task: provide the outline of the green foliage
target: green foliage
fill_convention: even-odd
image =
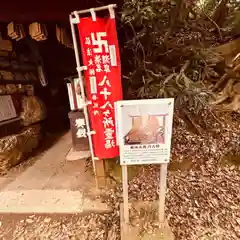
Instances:
[[[203,8],[206,13],[210,15],[212,15],[212,14],[214,11],[216,7],[219,2],[219,0],[206,0],[208,1],[204,1]]]
[[[229,6],[229,13],[227,17],[225,22],[225,26],[224,27],[230,31],[235,35],[239,35],[240,33],[240,1],[232,0],[234,1],[230,1]]]
[[[192,0],[190,1],[180,0],[176,1],[164,0],[160,1],[142,0],[125,0],[122,13],[122,22],[125,28],[127,37],[124,48],[124,55],[127,62],[124,74],[128,81],[129,87],[133,90],[135,98],[162,98],[175,97],[176,108],[183,108],[184,111],[194,113],[196,118],[202,109],[209,109],[209,101],[214,96],[211,90],[211,84],[210,80],[219,76],[211,66],[222,60],[218,57],[214,56],[215,53],[208,49],[219,44],[223,40],[224,34],[229,35],[234,27],[222,29],[211,18],[217,10],[221,14],[218,6],[221,1],[213,0],[208,0],[199,5],[199,1]],[[239,15],[235,16],[237,7],[236,1],[230,1],[231,15],[226,17],[225,22],[229,22],[238,26],[240,19]]]
[[[208,103],[209,99],[213,98],[211,91],[207,89],[201,81],[197,80],[193,81],[185,74],[184,69],[187,64],[180,70],[180,73],[173,73],[167,76],[163,81],[155,82],[151,80],[142,85],[137,91],[138,97],[143,98],[175,98],[175,104],[176,108],[194,109],[197,115],[201,110],[205,108]]]

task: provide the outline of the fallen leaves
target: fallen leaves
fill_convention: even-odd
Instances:
[[[229,162],[223,165],[220,161],[221,157],[229,153],[239,153],[240,147],[240,132],[239,121],[227,122],[223,119],[222,126],[217,128],[213,120],[209,116],[207,123],[211,126],[213,126],[211,131],[200,135],[194,134],[187,129],[185,123],[181,120],[175,122],[173,133],[173,143],[171,164],[177,163],[178,168],[168,172],[168,186],[166,200],[166,216],[177,240],[235,240],[240,239],[240,167]],[[159,166],[143,166],[138,173],[129,183],[129,200],[134,203],[141,200],[146,201],[154,201],[158,199],[159,172]],[[114,208],[116,209],[114,218],[119,218],[119,205],[122,200],[122,190],[120,185],[114,190],[109,191],[106,201]],[[132,218],[132,224],[136,225],[140,225],[138,218]],[[185,169],[185,161],[191,161],[190,168]],[[150,221],[142,228],[150,229],[154,226],[148,226]]]
[[[1,231],[0,236],[1,239],[10,239],[15,240],[26,239],[30,240],[32,239],[37,240],[46,239],[50,239],[57,240],[55,239],[72,240],[97,240],[95,239],[103,240],[107,239],[107,235],[108,231],[106,227],[106,223],[109,216],[108,214],[101,215],[97,214],[88,214],[90,215],[83,216],[73,215],[69,216],[59,217],[55,215],[51,217],[51,216],[43,217],[45,216],[29,216],[25,218],[20,220],[16,219],[12,216],[8,216],[2,217],[2,221],[4,226],[4,231]],[[112,238],[108,239],[114,240],[115,231],[111,231],[114,233],[111,233]]]
[[[222,119],[221,127],[208,116],[205,122],[211,126],[211,130],[200,135],[194,134],[188,130],[185,123],[179,119],[175,119],[173,131],[172,157],[170,165],[177,163],[176,167],[168,172],[168,186],[166,200],[166,217],[171,228],[177,240],[235,240],[240,239],[240,167],[237,160],[229,161],[225,164],[220,161],[222,157],[229,153],[237,155],[240,151],[240,137],[239,116],[234,116],[231,123],[230,118],[226,119]],[[10,233],[12,240],[23,239],[52,239],[93,240],[97,239],[102,240],[120,240],[120,214],[119,207],[122,200],[122,187],[116,184],[116,187],[110,190],[102,197],[104,202],[108,203],[114,211],[111,213],[102,215],[96,214],[91,214],[84,216],[68,216],[61,218],[37,216],[33,215],[17,221],[12,224],[6,223],[6,219],[0,217],[1,229],[5,230],[0,232],[0,239],[7,239]],[[138,173],[129,183],[129,198],[131,202],[144,201],[154,201],[158,199],[159,173],[159,166],[155,166],[149,165],[140,167]],[[135,226],[139,225],[142,229],[153,232],[156,222],[152,221],[151,214],[146,215],[146,211],[142,213],[148,221],[140,223],[138,218],[132,214],[132,222]],[[186,165],[188,161],[191,163]]]

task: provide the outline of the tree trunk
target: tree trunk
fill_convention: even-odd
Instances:
[[[212,18],[215,23],[216,21],[216,24],[220,27],[222,27],[225,20],[228,14],[229,9],[226,5],[228,4],[229,0],[221,0],[220,4],[218,5],[213,14],[213,17]]]

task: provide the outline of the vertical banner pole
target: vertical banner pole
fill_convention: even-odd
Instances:
[[[160,175],[159,192],[159,222],[160,224],[164,223],[165,219],[165,203],[167,179],[167,163],[162,163],[164,164],[160,164]]]
[[[84,90],[83,77],[82,77],[80,61],[78,46],[76,36],[74,25],[72,21],[72,17],[70,14],[70,22],[72,35],[74,48],[75,56],[76,60],[77,68],[80,84],[81,93],[83,101],[83,109],[85,117],[86,123],[86,128],[87,128],[89,144],[91,155],[93,167],[95,178],[96,184],[98,188],[98,183],[96,175],[96,169],[94,152],[92,140],[92,138],[90,134],[91,132],[89,120],[87,105],[87,103]]]
[[[128,176],[127,165],[122,165],[122,176],[123,180],[122,178],[123,184],[123,203],[124,219],[124,223],[127,224],[129,223],[129,212],[128,195]]]

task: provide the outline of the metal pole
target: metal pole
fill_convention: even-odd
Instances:
[[[129,223],[129,212],[128,195],[128,176],[127,165],[122,165],[122,176],[123,180],[122,178],[123,184],[123,203],[124,219],[124,223],[127,224]]]
[[[165,204],[166,190],[166,186],[167,180],[166,182],[167,176],[167,163],[162,163],[164,164],[160,164],[160,175],[159,192],[159,222],[160,224],[164,223],[165,219]]]
[[[80,87],[83,101],[83,109],[85,117],[86,123],[86,128],[87,128],[89,144],[91,155],[93,167],[97,188],[98,186],[98,182],[96,176],[96,171],[95,160],[94,151],[93,147],[92,138],[90,134],[91,132],[89,120],[88,111],[87,107],[85,94],[84,89],[83,79],[82,75],[81,70],[80,60],[78,47],[75,30],[74,25],[72,21],[72,17],[70,14],[70,21],[71,29],[73,40],[74,49],[77,67],[78,75],[80,83]]]
[[[104,10],[111,8],[116,8],[117,6],[117,4],[113,4],[109,5],[100,7],[94,8],[83,10],[77,11],[78,14],[90,13],[91,11],[91,9],[95,11],[99,11]]]

